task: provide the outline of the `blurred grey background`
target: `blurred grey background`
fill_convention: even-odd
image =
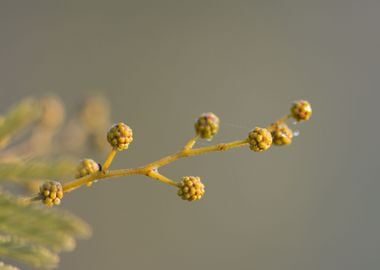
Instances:
[[[193,134],[193,122],[200,113],[212,110],[222,119],[222,128],[215,140],[221,142],[245,137],[249,129],[257,125],[264,126],[288,111],[290,102],[303,97],[312,103],[314,114],[311,121],[299,126],[300,134],[291,146],[257,154],[245,149],[183,160],[166,167],[162,172],[175,179],[185,175],[200,175],[206,185],[206,196],[200,202],[190,203],[181,201],[173,188],[142,177],[132,177],[99,183],[90,189],[83,188],[67,196],[62,206],[87,220],[93,227],[95,235],[89,240],[79,242],[76,251],[63,254],[60,269],[261,269],[265,270],[362,269],[379,269],[380,228],[378,165],[379,135],[378,114],[379,93],[380,1],[319,1],[35,1],[5,1],[0,2],[0,103],[2,112],[23,97],[53,93],[59,94],[70,109],[75,107],[83,96],[94,93],[105,93],[113,106],[113,121],[125,121],[134,129],[135,141],[128,151],[119,155],[112,167],[121,168],[143,164],[175,151]]]

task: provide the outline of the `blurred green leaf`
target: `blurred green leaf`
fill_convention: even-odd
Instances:
[[[24,182],[28,180],[36,180],[55,179],[59,178],[60,179],[67,176],[74,176],[75,169],[77,164],[70,160],[60,160],[51,162],[46,162],[40,161],[33,160],[29,161],[23,162],[3,163],[0,163],[0,182],[10,181],[15,182]]]
[[[0,234],[0,255],[17,260],[21,261],[28,264],[38,268],[46,269],[50,269],[56,267],[59,261],[58,256],[47,249],[41,246],[34,245],[33,243],[21,238],[11,235],[4,235]]]
[[[9,265],[5,264],[4,263],[0,261],[0,270],[19,270],[19,268]]]
[[[38,119],[41,114],[41,108],[39,104],[35,100],[31,99],[26,99],[21,102],[12,108],[8,113],[2,120],[0,123],[0,149],[6,147],[13,138],[19,131],[26,127],[34,121]]]
[[[8,194],[0,193],[0,256],[12,258],[39,268],[50,268],[55,267],[58,261],[57,252],[71,250],[75,247],[75,238],[89,237],[91,233],[89,226],[84,222],[78,218],[66,212],[54,209],[42,208],[25,204],[22,200],[15,198]]]

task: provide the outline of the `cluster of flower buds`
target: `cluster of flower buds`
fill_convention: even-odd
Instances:
[[[79,178],[92,174],[96,172],[101,171],[101,165],[93,160],[91,159],[83,159],[85,160],[81,160],[77,167],[76,175],[74,176],[77,178]]]
[[[293,136],[293,132],[285,123],[277,124],[279,123],[274,123],[270,128],[273,141],[273,144],[280,146],[283,145],[287,145],[291,144]]]
[[[107,139],[111,146],[119,151],[128,149],[129,145],[133,140],[133,133],[131,128],[127,125],[121,122],[120,123],[113,125],[107,134]]]
[[[291,144],[293,136],[293,131],[289,128],[284,119],[271,125],[267,128],[261,128],[257,127],[248,133],[248,140],[250,149],[256,152],[262,152],[268,150],[272,144],[279,146],[283,146]],[[312,114],[312,111],[310,103],[304,100],[294,101],[290,109],[291,113],[289,116],[299,122],[309,120]]]
[[[312,110],[311,106],[309,102],[305,100],[300,100],[293,102],[291,109],[291,116],[297,121],[306,121],[310,119],[312,114]]]
[[[309,120],[312,114],[310,103],[304,100],[294,101],[291,107],[289,115],[272,124],[266,128],[256,127],[249,132],[247,139],[237,142],[241,145],[247,144],[252,151],[259,152],[264,152],[270,148],[272,144],[282,146],[292,144],[293,133],[286,123],[286,120],[291,117],[298,122]],[[119,151],[128,149],[129,145],[133,140],[133,133],[131,127],[121,122],[112,126],[107,134],[107,140],[113,150],[113,155],[104,163],[110,165],[117,149]],[[177,186],[178,190],[177,194],[184,200],[191,201],[200,200],[203,196],[205,192],[205,187],[199,177],[191,176],[182,177],[181,183],[171,183]],[[218,117],[213,113],[203,113],[196,121],[194,126],[197,137],[203,139],[210,140],[218,133],[220,122]],[[63,190],[62,186],[59,182],[51,181],[41,185],[39,196],[46,205],[51,206],[59,204],[63,196]],[[85,159],[80,162],[77,168],[76,178],[79,178],[94,174],[102,170],[102,166],[91,159]],[[104,167],[110,167],[105,164]]]
[[[59,205],[63,197],[63,189],[61,183],[60,183],[56,181],[48,181],[43,184],[40,188],[39,196],[42,200],[43,203],[50,207],[55,205]]]
[[[210,113],[203,113],[198,119],[195,124],[195,129],[196,133],[200,138],[205,139],[211,140],[218,132],[219,130],[219,119],[214,113],[208,112]]]
[[[189,176],[185,176],[187,177],[183,177],[182,181],[179,184],[179,189],[177,194],[184,200],[190,201],[199,200],[202,198],[205,192],[205,187],[203,183],[201,181],[199,177]]]
[[[272,136],[268,129],[264,128],[257,127],[250,131],[248,135],[248,140],[251,151],[252,150],[256,152],[262,152],[268,150],[272,144]]]
[[[83,159],[85,160],[81,160],[76,169],[76,173],[75,178],[79,178],[96,173],[97,172],[101,171],[102,166],[98,163],[91,159]],[[87,186],[91,186],[93,182],[89,182],[87,185]]]

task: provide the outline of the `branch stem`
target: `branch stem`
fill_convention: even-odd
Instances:
[[[192,149],[195,144],[199,138],[199,135],[197,135],[195,136],[188,141],[186,145],[185,145],[183,149],[186,150]]]
[[[184,148],[180,151],[174,154],[165,157],[161,159],[141,167],[126,169],[113,170],[107,171],[103,167],[103,171],[92,174],[72,181],[64,185],[63,189],[65,193],[70,192],[78,188],[83,185],[87,184],[96,180],[101,180],[115,177],[135,175],[145,175],[151,178],[168,184],[174,186],[178,186],[177,183],[164,176],[157,172],[157,169],[173,162],[179,159],[192,156],[195,156],[212,152],[224,151],[239,147],[244,146],[248,144],[248,140],[241,140],[228,143],[223,143],[211,146],[199,148],[192,149]],[[114,152],[113,150],[107,159],[104,166],[105,166],[112,156]]]
[[[173,186],[178,187],[179,185],[178,183],[155,171],[149,171],[147,175],[147,176],[151,178],[162,182]]]
[[[201,155],[206,153],[226,151],[236,148],[245,146],[249,144],[248,139],[241,140],[218,144],[210,146],[195,148],[193,148],[199,137],[198,135],[190,139],[179,152],[169,155],[151,163],[136,168],[132,168],[115,170],[108,170],[117,153],[117,149],[112,149],[105,162],[104,163],[102,171],[76,179],[70,182],[66,183],[63,187],[64,192],[67,193],[72,191],[82,186],[95,181],[96,180],[103,180],[116,177],[136,175],[144,175],[167,184],[178,187],[179,184],[163,175],[158,172],[159,168],[167,165],[177,160],[188,157]],[[286,115],[275,122],[277,123],[284,123],[290,116]]]
[[[109,154],[107,158],[102,167],[102,171],[105,172],[107,171],[112,163],[112,162],[115,157],[117,153],[117,149],[113,148]]]

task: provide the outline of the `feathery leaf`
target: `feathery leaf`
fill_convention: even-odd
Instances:
[[[66,176],[74,175],[76,164],[69,160],[61,160],[50,162],[45,162],[41,161],[31,160],[32,161],[20,162],[4,163],[0,163],[0,182],[8,181],[17,182],[24,182],[28,180],[44,179],[55,179],[59,178],[61,179]]]
[[[19,260],[36,267],[45,268],[50,268],[55,266],[58,261],[56,252],[72,250],[75,246],[75,239],[81,236],[81,238],[90,236],[91,231],[88,225],[78,218],[68,213],[59,210],[42,208],[25,204],[22,200],[15,198],[8,194],[0,193],[0,256],[3,256]]]
[[[19,131],[27,126],[34,121],[40,116],[41,112],[41,108],[35,100],[31,99],[26,99],[21,102],[12,108],[6,116],[2,120],[0,124],[0,149],[8,145],[11,140],[13,135],[14,135]]]
[[[41,246],[35,245],[31,242],[13,235],[6,235],[0,234],[0,254],[2,257],[6,257],[21,261],[25,263],[29,264],[35,267],[45,269],[50,269],[56,267],[59,261],[58,256],[47,249]]]
[[[0,261],[0,270],[19,270],[19,268],[9,265],[5,264],[4,263]]]

